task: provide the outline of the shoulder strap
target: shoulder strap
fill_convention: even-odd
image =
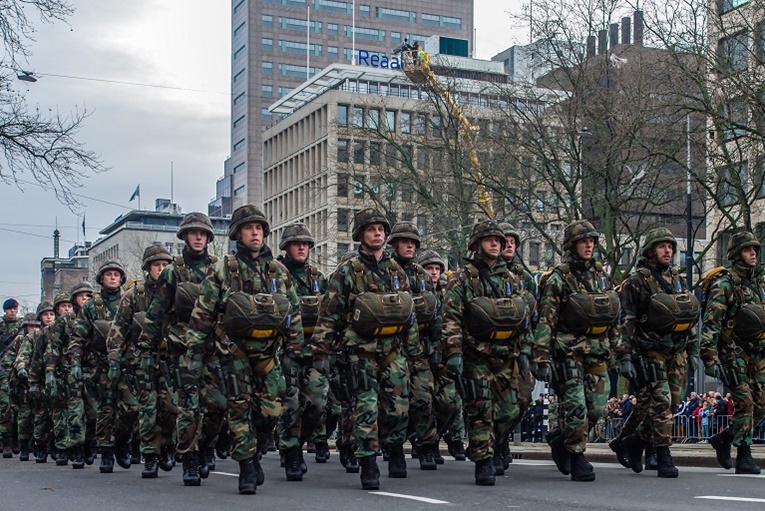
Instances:
[[[147,298],[145,292],[145,282],[137,282],[135,290],[136,296],[136,302],[139,312],[145,312],[148,308]]]
[[[354,275],[353,280],[356,286],[358,294],[364,292],[368,290],[373,291],[377,290],[376,286],[374,286],[374,289],[367,289],[372,287],[372,283],[368,282],[364,275],[364,270],[363,265],[358,257],[353,257],[350,261],[352,266]]]
[[[570,270],[570,266],[566,263],[561,263],[558,267],[562,275],[564,281],[569,287],[572,292],[580,292],[582,287],[572,274]]]
[[[106,314],[104,306],[104,302],[102,297],[100,293],[95,293],[92,298],[95,308],[96,316],[98,320],[106,320]]]
[[[275,258],[270,260],[269,265],[269,271],[268,269],[269,277],[269,285],[271,293],[276,293],[278,290],[278,279],[277,281],[278,273],[278,264]]]
[[[641,266],[637,271],[642,277],[648,287],[649,287],[651,294],[656,294],[661,292],[659,284],[654,277],[649,269],[645,266]]]
[[[227,266],[228,270],[228,276],[229,284],[233,292],[240,292],[242,289],[242,285],[241,276],[239,272],[239,268],[238,263],[235,256],[226,255],[228,256],[224,256],[225,265]]]
[[[188,268],[185,264],[184,258],[180,255],[175,257],[175,265],[179,275],[181,282],[190,282],[191,280]]]
[[[465,267],[468,273],[470,280],[470,284],[472,289],[475,296],[480,296],[483,294],[480,285],[480,279],[478,269],[472,264],[467,263]]]

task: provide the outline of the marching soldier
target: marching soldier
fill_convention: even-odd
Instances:
[[[519,282],[515,274],[510,271],[501,256],[506,244],[504,232],[496,222],[490,220],[474,224],[467,246],[474,255],[449,281],[444,298],[443,311],[443,338],[447,370],[463,389],[465,411],[467,415],[469,442],[467,455],[475,464],[475,484],[480,485],[495,485],[494,450],[498,438],[503,438],[512,420],[512,413],[517,406],[511,384],[513,377],[517,372],[517,358],[525,344],[530,343],[528,309],[521,295]]]
[[[21,321],[14,322],[15,337],[4,349],[0,358],[0,437],[3,447],[3,458],[12,458],[13,453],[12,446],[12,440],[17,423],[15,417],[19,399],[19,393],[18,380],[15,375],[14,364],[20,348],[25,336],[29,334],[40,326],[35,313],[27,313]]]
[[[315,360],[326,360],[331,349],[337,353],[337,366],[342,383],[353,397],[355,424],[355,455],[361,466],[361,484],[364,489],[379,489],[379,475],[376,456],[382,442],[389,456],[388,475],[393,478],[404,478],[407,474],[403,445],[406,438],[409,404],[407,357],[411,359],[421,355],[409,281],[405,272],[396,261],[385,253],[385,240],[390,233],[390,224],[382,211],[370,208],[355,214],[352,238],[361,245],[358,254],[341,264],[330,279],[328,292],[323,303],[313,339]]]
[[[610,280],[603,270],[602,264],[592,257],[599,236],[590,222],[578,219],[564,229],[564,262],[554,269],[543,286],[539,308],[539,322],[535,334],[535,375],[538,380],[551,381],[551,359],[556,368],[556,393],[560,399],[559,412],[562,431],[553,431],[549,436],[556,465],[566,476],[569,471],[573,481],[595,481],[595,472],[584,455],[589,427],[595,425],[603,413],[609,391],[608,366],[614,353],[619,354],[621,349],[621,336],[618,325],[620,309],[618,296],[612,288]]]
[[[704,312],[701,345],[701,357],[704,362],[706,374],[723,381],[731,393],[734,404],[734,410],[730,425],[710,438],[710,443],[716,452],[718,461],[723,468],[732,469],[731,446],[737,447],[735,470],[736,474],[760,474],[761,470],[752,458],[751,451],[753,423],[761,418],[765,412],[765,320],[765,283],[759,270],[758,261],[761,243],[753,233],[741,230],[731,236],[727,257],[732,266],[718,273],[706,293],[706,306]]]
[[[137,367],[140,361],[137,341],[143,330],[146,312],[155,292],[160,274],[172,260],[172,256],[167,249],[160,245],[154,245],[145,249],[143,256],[142,267],[145,273],[144,281],[136,283],[128,289],[121,299],[118,310],[106,341],[110,369],[109,376],[111,385],[119,385],[121,402],[120,407],[122,411],[120,421],[129,422],[124,428],[131,431],[138,425],[139,407],[139,394],[144,389],[139,389],[135,383]],[[144,452],[145,462],[142,478],[157,478],[159,464],[158,455],[153,452]],[[141,382],[147,384],[146,375],[140,375]],[[143,402],[147,401],[144,395]]]

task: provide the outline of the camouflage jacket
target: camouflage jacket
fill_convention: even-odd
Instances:
[[[77,314],[74,310],[64,315],[57,317],[53,324],[49,327],[48,340],[44,357],[44,361],[46,373],[51,372],[55,373],[63,370],[73,331],[74,325],[77,319]]]
[[[429,292],[433,293],[437,300],[437,312],[441,301],[437,291],[434,287],[430,276],[424,268],[413,260],[406,261],[394,256],[395,259],[404,270],[409,280],[410,291],[413,296],[419,295],[425,292]],[[437,313],[432,325],[425,328],[419,329],[419,334],[421,345],[419,349],[428,356],[436,349],[440,350],[440,334],[442,327],[442,320],[441,315]]]
[[[480,342],[468,332],[466,312],[469,303],[473,298],[481,296],[500,298],[521,294],[521,287],[517,277],[502,259],[490,267],[480,259],[472,259],[455,273],[448,282],[441,310],[443,324],[442,333],[442,341],[446,358],[456,354],[464,353],[466,346],[483,356],[506,359],[516,357],[524,348],[532,343],[533,339],[530,331],[524,332],[519,336],[504,341]],[[478,274],[488,273],[488,280],[480,275],[476,281],[471,275],[471,267],[478,271]],[[505,286],[509,283],[511,288],[509,294]]]
[[[245,348],[248,355],[253,362],[273,357],[279,348],[283,346],[284,351],[294,357],[311,356],[311,350],[305,343],[299,308],[299,299],[288,270],[280,263],[274,259],[269,248],[264,244],[256,258],[251,257],[246,249],[240,246],[236,254],[227,256],[222,260],[217,262],[212,272],[202,283],[201,292],[193,311],[186,335],[188,354],[195,358],[214,351],[216,338],[224,333],[221,329],[216,335],[215,328],[226,312],[229,297],[236,291],[232,288],[233,280],[229,264],[235,264],[241,281],[242,292],[252,295],[259,293],[276,294],[285,294],[291,305],[292,313],[287,336],[280,334],[274,339],[230,339],[240,348]]]
[[[217,259],[206,253],[200,256],[195,256],[185,247],[180,261],[177,256],[173,262],[164,269],[159,278],[147,312],[143,332],[139,338],[137,345],[140,350],[156,351],[166,336],[171,337],[182,344],[189,324],[176,320],[174,308],[177,286],[183,282],[190,282],[201,284],[206,277],[212,273],[214,264]]]
[[[546,362],[550,353],[558,356],[572,354],[607,362],[614,356],[621,356],[623,352],[620,329],[618,324],[607,329],[603,334],[590,336],[579,335],[566,331],[560,322],[562,307],[566,306],[568,296],[577,291],[571,288],[564,274],[563,265],[559,265],[551,273],[543,286],[539,306],[539,323],[535,331],[534,362]],[[610,279],[602,270],[599,263],[592,259],[586,262],[569,256],[564,264],[568,264],[570,273],[577,283],[589,291],[613,289]]]
[[[359,255],[341,263],[329,279],[327,294],[322,302],[318,322],[313,336],[314,354],[320,357],[327,357],[330,351],[338,351],[342,345],[367,353],[387,354],[402,347],[408,357],[419,357],[421,352],[417,327],[415,323],[398,335],[383,336],[373,339],[366,338],[354,331],[351,320],[355,307],[355,297],[363,292],[375,292],[390,293],[399,291],[410,292],[409,280],[405,272],[385,251],[379,261],[371,254],[359,250]],[[354,264],[362,271],[357,274]]]
[[[19,348],[14,367],[17,371],[21,368],[27,369],[28,374],[28,381],[32,384],[44,384],[44,364],[43,360],[48,336],[48,327],[35,329],[24,337]]]
[[[133,320],[136,313],[147,312],[158,283],[149,279],[147,274],[145,281],[135,283],[123,294],[115,317],[110,329],[106,342],[106,346],[109,360],[122,361],[124,353],[128,350],[136,347],[137,338],[140,333],[136,331]]]
[[[10,343],[7,349],[2,357],[0,357],[0,380],[7,380],[11,378],[18,353],[26,335],[27,335],[24,329],[20,329],[15,338]]]
[[[652,261],[640,262],[636,271],[628,276],[621,286],[620,299],[624,320],[622,328],[622,339],[625,353],[644,354],[648,351],[655,351],[667,356],[673,356],[685,352],[693,356],[698,355],[698,349],[693,329],[678,333],[663,336],[642,327],[642,319],[646,316],[652,295],[658,292],[673,294],[685,292],[686,288],[676,270],[670,267],[660,268]]]
[[[531,309],[530,313],[532,325],[535,327],[538,322],[538,309],[536,299],[537,289],[537,285],[533,275],[526,270],[517,254],[513,259],[507,262],[508,267],[517,277],[521,286],[521,291],[525,301]]]
[[[700,354],[706,365],[717,363],[719,351],[725,350],[727,342],[721,335],[725,329],[727,322],[732,319],[742,304],[765,301],[765,279],[756,268],[748,268],[738,265],[733,265],[720,277],[712,284],[707,294],[706,305],[703,316]],[[757,349],[765,349],[761,342]],[[740,280],[740,285],[736,287],[735,280]]]
[[[0,353],[2,353],[14,340],[21,330],[21,321],[18,319],[12,321],[8,320],[5,315],[0,322]]]
[[[91,361],[91,366],[95,365],[98,360],[102,365],[106,363],[106,344],[100,345],[94,331],[94,325],[97,320],[113,321],[116,314],[122,293],[121,288],[112,292],[108,292],[104,289],[99,293],[95,293],[91,299],[87,301],[80,311],[73,327],[71,339],[67,354],[71,364],[81,364],[84,358]]]
[[[306,296],[323,296],[327,290],[327,280],[321,271],[307,263],[301,264],[295,262],[288,257],[283,255],[278,257],[278,261],[289,271],[296,292],[299,297]]]

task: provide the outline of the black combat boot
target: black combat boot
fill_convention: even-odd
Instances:
[[[361,481],[362,489],[367,490],[378,490],[380,485],[380,474],[375,455],[363,457],[358,459],[361,469],[360,477]]]
[[[636,473],[641,473],[643,470],[643,465],[642,460],[646,442],[636,434],[632,434],[625,437],[622,441],[625,456],[630,465],[630,468]]]
[[[238,488],[239,494],[248,495],[252,495],[256,493],[257,483],[256,481],[257,477],[257,471],[254,460],[256,458],[250,458],[248,459],[239,461],[240,472],[238,482]]]
[[[219,433],[217,441],[215,446],[216,456],[220,459],[227,459],[230,454],[230,441],[229,430],[227,424],[224,424]]]
[[[211,447],[208,447],[205,452],[206,463],[208,467],[211,472],[215,470],[216,466],[215,450]]]
[[[302,447],[302,446],[298,447],[298,455],[300,463],[300,467],[302,474],[306,474],[308,470],[308,468],[303,456],[303,452]]]
[[[299,450],[297,447],[293,447],[284,451],[285,469],[286,477],[288,481],[302,481],[303,473],[300,466],[300,461]]]
[[[586,459],[583,453],[570,453],[571,469],[571,481],[579,481],[583,482],[594,481],[596,477],[592,466]]]
[[[159,467],[157,454],[151,453],[149,454],[145,454],[144,459],[144,469],[142,470],[141,477],[144,478],[158,478],[158,469]]]
[[[492,462],[493,462],[494,471],[495,475],[499,476],[503,476],[505,472],[505,467],[500,445],[496,444],[495,445]]]
[[[64,466],[68,465],[69,459],[69,451],[67,450],[60,450],[59,452],[58,459],[56,459],[56,465],[59,466]]]
[[[2,457],[3,458],[7,459],[12,457],[13,456],[12,449],[11,445],[9,443],[5,443],[3,446]]]
[[[96,456],[96,450],[97,450],[96,446],[86,442],[86,443],[83,447],[83,455],[84,463],[89,466],[93,464],[95,460]]]
[[[505,470],[509,470],[509,466],[512,462],[512,454],[510,449],[509,440],[509,434],[506,434],[502,443],[502,450],[501,450],[503,462],[503,466]]]
[[[130,449],[131,459],[131,463],[136,465],[141,463],[140,442],[140,435],[134,435],[131,442]]]
[[[316,463],[325,463],[329,460],[330,456],[329,449],[328,445],[326,441],[319,441],[315,443],[315,459]]]
[[[114,455],[113,451],[111,447],[101,447],[101,462],[99,468],[100,473],[112,473],[114,466]]]
[[[425,445],[421,445],[418,449],[418,458],[421,471],[422,470],[437,470],[437,464],[433,455],[433,446],[427,444]]]
[[[257,486],[263,485],[265,481],[265,475],[261,465],[260,465],[258,456],[253,456],[255,457],[251,458],[252,462],[255,467],[256,473],[256,482]]]
[[[35,456],[35,463],[47,463],[48,457],[48,452],[47,445],[38,445]],[[21,461],[21,452],[19,458]],[[28,458],[28,451],[27,453],[27,460]]]
[[[197,456],[198,461],[199,473],[201,479],[207,479],[210,473],[210,469],[207,463],[204,447],[200,445],[195,453]]]
[[[667,478],[677,478],[679,474],[678,470],[674,465],[669,447],[656,447],[655,452],[657,459],[657,463],[658,477]]]
[[[433,458],[435,461],[437,465],[441,465],[445,464],[445,460],[442,455],[440,451],[440,448],[439,441],[436,441],[432,446],[432,450]]]
[[[72,462],[72,469],[83,469],[85,465],[84,457],[83,452],[83,445],[78,445],[72,448],[73,453]]]
[[[174,458],[171,453],[171,449],[167,446],[162,446],[158,459],[158,467],[164,471],[168,472],[172,470],[174,466]]]
[[[464,461],[467,459],[466,456],[464,444],[460,441],[446,439],[449,454],[454,457],[455,461]]]
[[[559,471],[564,475],[569,475],[571,472],[571,457],[570,453],[566,448],[562,432],[559,428],[548,433],[546,437],[548,443],[551,449],[551,456]]]
[[[199,472],[198,457],[197,452],[191,451],[184,454],[182,458],[183,470],[183,474],[182,478],[185,486],[201,486],[201,480]]]
[[[624,452],[624,448],[622,444],[623,435],[621,433],[611,440],[608,444],[610,448],[616,455],[617,460],[622,466],[626,468],[630,468],[630,465],[625,456]]]
[[[359,461],[355,456],[355,449],[353,444],[342,444],[342,452],[345,459],[344,466],[347,473],[359,473],[360,469]]]
[[[338,459],[341,464],[344,468],[347,468],[348,453],[351,448],[349,445],[339,442],[336,445],[339,455]]]
[[[645,470],[658,470],[658,463],[657,448],[650,442],[648,442],[645,447],[644,458],[645,458],[644,467]]]
[[[115,444],[115,453],[116,461],[119,466],[124,469],[130,469],[132,464],[132,457],[130,452],[129,445],[126,441],[117,441]]]
[[[29,461],[30,457],[29,448],[29,442],[25,441],[21,441],[20,444],[19,461]],[[46,460],[47,458],[47,452],[46,454]]]
[[[735,474],[760,474],[761,470],[759,466],[755,464],[751,454],[751,448],[747,445],[740,445],[737,449],[737,453],[735,469]]]
[[[492,458],[489,458],[475,462],[475,484],[481,486],[491,486],[495,485],[495,465]]]
[[[403,443],[398,443],[394,444],[390,443],[386,445],[386,450],[389,454],[388,471],[389,478],[407,478],[407,468],[405,456],[403,448]]]
[[[715,451],[717,460],[721,467],[727,470],[731,469],[733,466],[733,461],[731,455],[731,448],[734,436],[729,426],[727,427],[720,432],[710,437],[709,442]]]

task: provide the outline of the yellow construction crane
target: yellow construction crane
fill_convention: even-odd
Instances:
[[[477,191],[480,207],[489,220],[494,218],[494,212],[491,198],[485,187],[484,178],[480,165],[476,148],[476,144],[479,127],[471,123],[451,94],[440,82],[430,66],[430,57],[428,53],[421,50],[413,50],[408,51],[404,49],[402,53],[403,69],[408,78],[414,83],[423,85],[443,99],[458,122],[460,133],[463,139],[471,164],[471,170],[478,183]]]

